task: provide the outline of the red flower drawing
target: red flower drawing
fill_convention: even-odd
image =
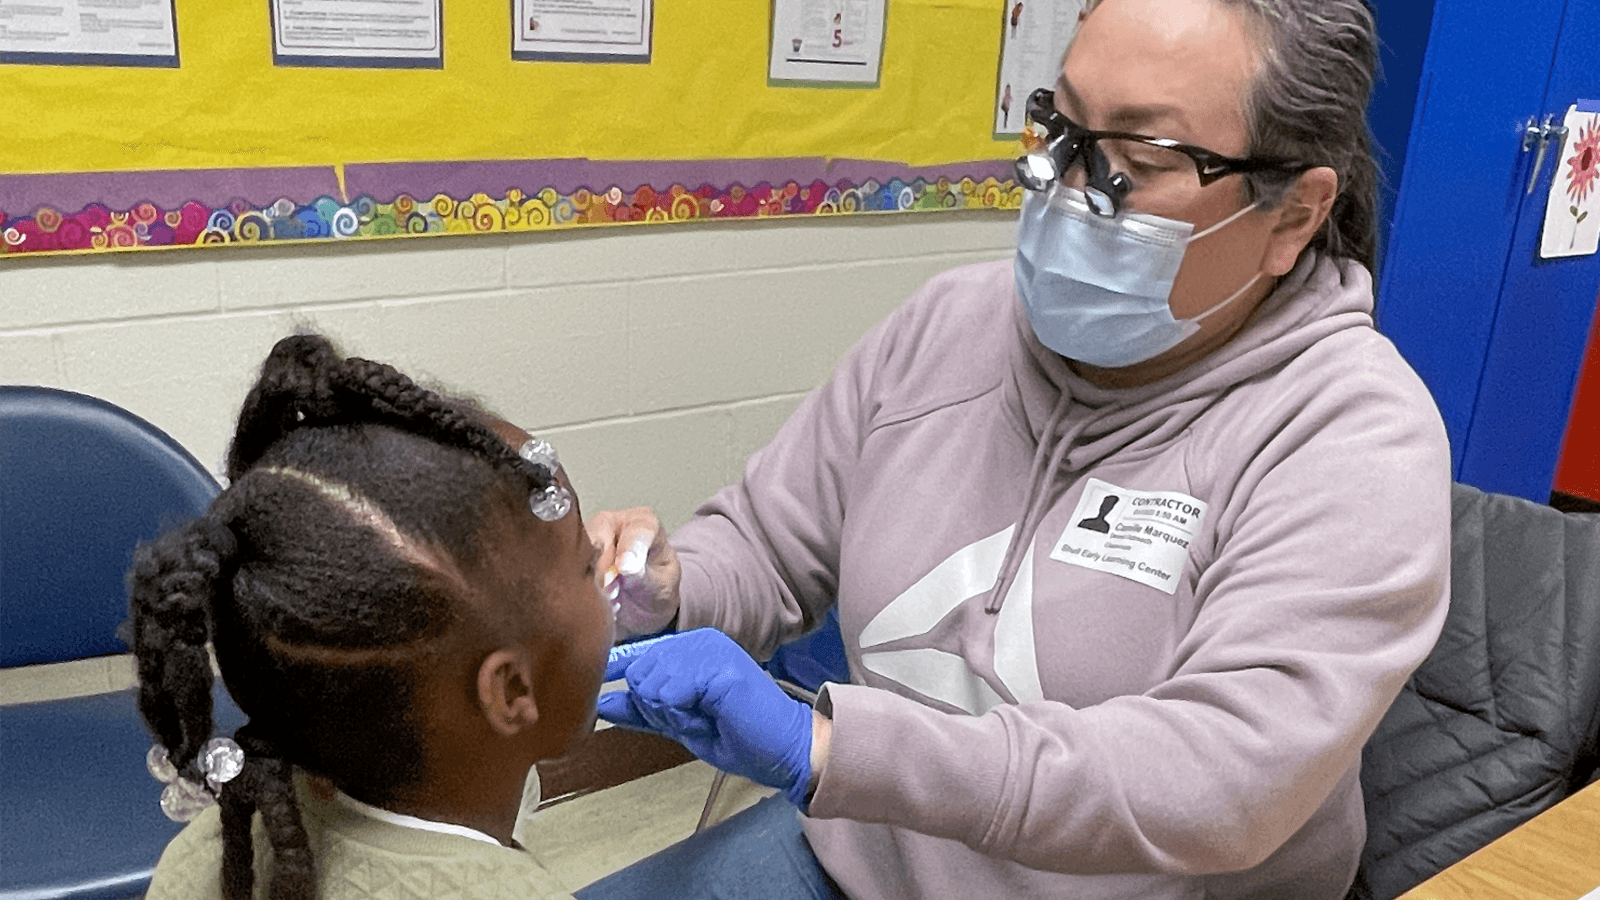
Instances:
[[[1581,131],[1580,138],[1573,146],[1573,155],[1569,161],[1570,167],[1568,193],[1574,201],[1580,203],[1585,200],[1600,174],[1600,122],[1595,122]]]

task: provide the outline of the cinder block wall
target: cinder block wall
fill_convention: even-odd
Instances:
[[[998,212],[598,229],[556,234],[442,238],[269,248],[228,248],[50,259],[0,258],[0,382],[44,384],[96,395],[136,412],[166,431],[218,472],[238,407],[266,351],[277,338],[300,327],[324,331],[352,353],[395,363],[405,371],[462,393],[556,443],[579,491],[585,512],[636,504],[654,505],[670,527],[684,520],[698,503],[739,474],[744,459],[767,440],[804,394],[822,381],[846,348],[928,277],[951,266],[1008,256],[1013,245],[1014,217]]]

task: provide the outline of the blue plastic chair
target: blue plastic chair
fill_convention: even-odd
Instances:
[[[768,672],[781,683],[787,683],[797,686],[814,695],[825,682],[850,683],[850,674],[841,635],[837,606],[832,606],[818,628],[788,643],[779,646],[765,666]]]
[[[173,439],[137,416],[94,397],[41,387],[0,385],[0,668],[59,662],[127,652],[116,631],[128,612],[125,579],[135,546],[168,526],[202,513],[219,489],[211,475]],[[158,803],[162,786],[146,773],[143,759],[152,742],[136,710],[135,690],[0,707],[0,900],[110,900],[142,896],[162,849],[180,827],[162,815]],[[244,718],[218,684],[218,730],[236,728]]]

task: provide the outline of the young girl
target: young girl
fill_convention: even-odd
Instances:
[[[548,444],[464,404],[427,391],[387,365],[339,356],[321,336],[295,336],[276,344],[245,402],[226,464],[230,485],[201,517],[139,549],[131,575],[131,637],[138,664],[141,709],[158,743],[153,769],[166,760],[192,793],[218,798],[170,844],[154,874],[148,898],[395,898],[568,896],[513,837],[534,762],[563,755],[590,729],[613,628],[610,608],[596,588],[594,556],[572,489]],[[213,738],[209,644],[231,696],[249,719],[232,737],[241,753]]]

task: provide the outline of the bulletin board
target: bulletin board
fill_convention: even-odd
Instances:
[[[797,86],[768,80],[772,9],[767,2],[658,2],[648,62],[588,62],[514,59],[512,5],[508,0],[445,0],[442,5],[442,64],[437,67],[318,67],[275,64],[268,0],[173,0],[176,40],[175,66],[0,65],[0,253],[77,253],[304,240],[337,240],[753,217],[1019,207],[1022,193],[1010,173],[1018,142],[994,129],[997,62],[1011,5],[1003,0],[893,0],[886,13],[878,81],[870,86]]]

